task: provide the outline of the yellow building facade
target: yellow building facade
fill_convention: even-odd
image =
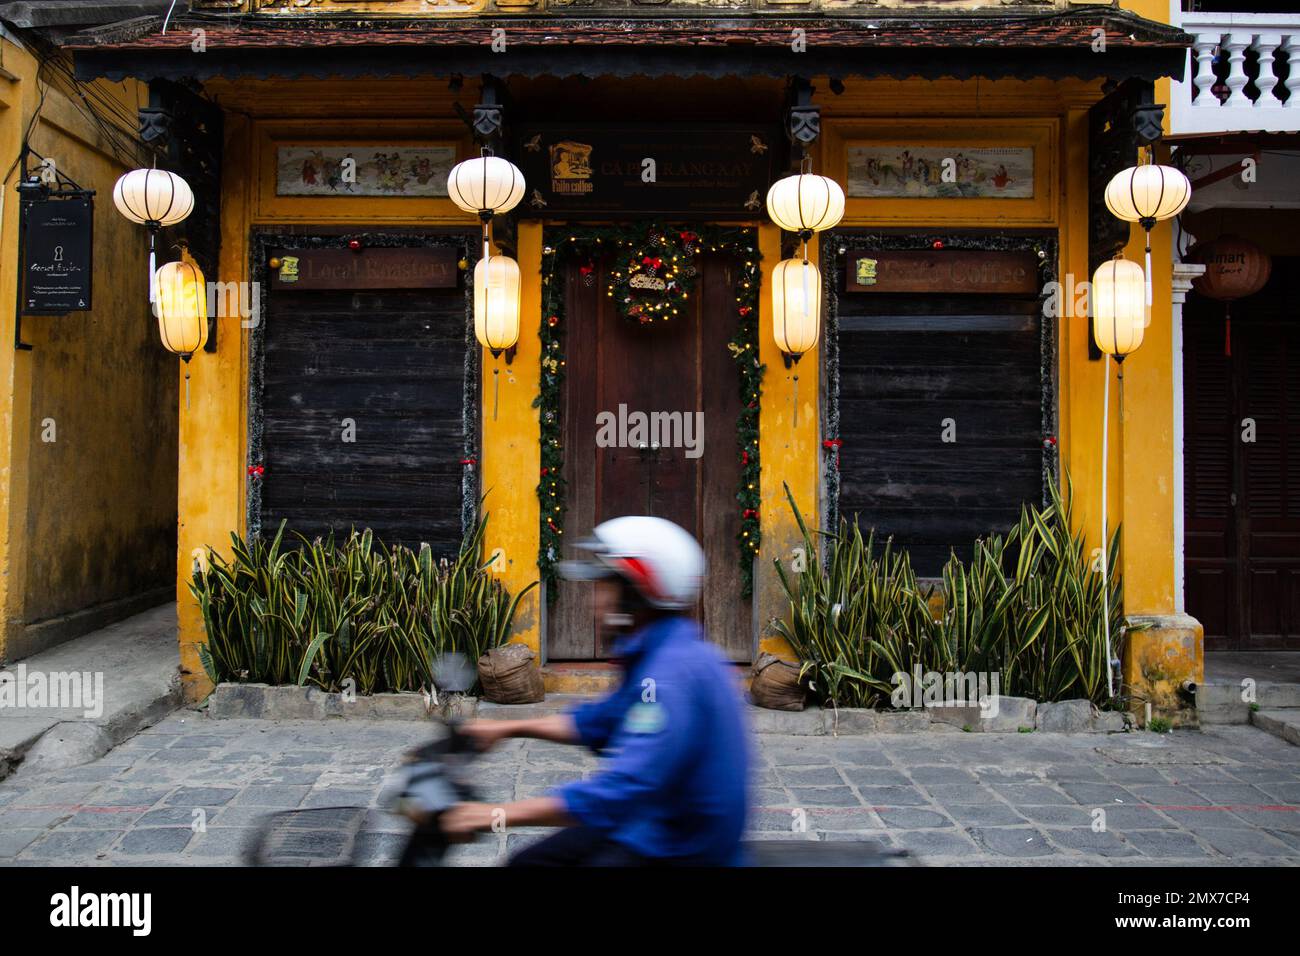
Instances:
[[[189,81],[222,116],[218,282],[259,284],[272,310],[253,321],[236,315],[218,319],[215,352],[195,355],[178,409],[176,572],[181,670],[191,699],[210,688],[198,659],[203,624],[187,588],[198,556],[273,514],[287,492],[272,422],[276,355],[299,347],[267,331],[306,290],[284,286],[284,258],[315,268],[348,248],[363,261],[375,249],[424,243],[455,248],[461,290],[477,253],[479,223],[434,189],[349,189],[324,181],[323,164],[353,158],[384,175],[386,158],[414,170],[430,150],[461,161],[478,153],[468,106],[503,107],[506,126],[525,130],[496,147],[522,165],[535,126],[545,145],[660,136],[659,169],[690,156],[692,130],[716,144],[725,123],[790,129],[789,108],[815,106],[820,133],[807,144],[811,168],[844,185],[849,197],[843,222],[809,246],[843,317],[861,250],[883,249],[879,262],[934,262],[926,256],[961,251],[991,262],[1034,253],[1056,282],[1085,282],[1094,267],[1098,103],[1129,79],[1148,85],[1161,104],[1161,80],[1183,56],[1179,33],[1160,26],[1155,3],[1126,11],[1041,4],[1056,33],[1029,39],[1002,13],[971,2],[932,18],[927,29],[840,24],[851,5],[753,6],[728,22],[732,42],[710,47],[717,25],[688,3],[644,22],[644,41],[625,48],[556,44],[551,33],[576,21],[531,3],[427,15],[423,4],[349,2],[314,23],[319,11],[234,1],[202,4],[163,34],[152,25],[67,43],[82,78]],[[554,188],[510,221],[494,224],[497,245],[517,259],[522,277],[522,334],[508,364],[474,348],[472,418],[445,457],[466,470],[464,486],[484,495],[493,568],[513,592],[538,579],[548,524],[545,462],[548,281],[570,281],[573,304],[597,261],[564,278],[549,267],[558,243],[612,225],[663,223],[680,230],[749,229],[759,267],[757,350],[764,367],[757,441],[759,506],[737,517],[735,463],[683,494],[706,544],[752,520],[762,529],[750,596],[736,596],[735,659],[789,652],[770,626],[787,608],[771,559],[791,556],[802,544],[784,485],[812,524],[842,513],[864,449],[847,440],[845,373],[826,364],[833,329],[796,366],[787,367],[771,331],[772,268],[790,252],[790,239],[764,216],[760,202],[719,216],[719,199],[653,209],[629,193],[627,214],[581,208]],[[1124,404],[1102,436],[1102,389],[1116,389],[1115,364],[1091,354],[1088,315],[1064,314],[1041,326],[1042,393],[1014,410],[1017,461],[1073,484],[1075,519],[1095,543],[1105,493],[1111,529],[1122,524],[1125,613],[1145,626],[1129,635],[1122,677],[1138,696],[1176,713],[1181,683],[1202,679],[1199,625],[1176,610],[1170,227],[1162,223],[1152,232],[1154,304],[1144,346],[1124,363]],[[561,687],[565,660],[600,661],[600,647],[576,654],[555,635],[573,621],[538,589],[521,605],[514,638],[535,648]],[[588,514],[639,502],[632,477],[584,490],[567,461],[568,508],[559,512],[566,537],[579,537]],[[607,379],[575,374],[575,325],[563,346],[570,371],[558,409],[588,409],[576,390]],[[719,380],[707,359],[686,357],[681,367],[704,397],[736,385]],[[772,149],[772,173],[784,174],[800,153],[777,137],[755,141],[753,159]],[[958,194],[938,188],[949,155],[957,172],[977,169],[980,185]],[[648,465],[610,453],[595,470],[598,475],[652,475]],[[619,339],[601,338],[605,368],[637,368]],[[1135,228],[1123,253],[1141,262],[1144,242]],[[943,493],[953,516],[963,513],[961,492]],[[997,57],[975,48],[977,36],[1000,46]],[[601,36],[604,21],[570,28]],[[1109,481],[1102,489],[1102,449],[1109,457]],[[714,275],[701,265],[701,297]],[[916,161],[935,164],[933,173],[915,174]],[[802,30],[812,54],[795,49]],[[998,328],[1020,327],[998,312]]]

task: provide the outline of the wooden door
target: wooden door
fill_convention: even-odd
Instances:
[[[1206,649],[1300,650],[1300,445],[1300,331],[1293,304],[1300,289],[1295,259],[1279,259],[1274,264],[1273,279],[1261,293],[1232,305],[1231,355],[1225,347],[1224,305],[1190,294],[1184,315],[1184,393],[1185,595],[1187,611],[1204,625]]]
[[[576,266],[565,276],[567,300],[567,372],[563,410],[565,433],[565,476],[570,495],[565,530],[570,541],[586,536],[597,523],[622,515],[650,514],[671,520],[693,533],[705,549],[707,568],[704,594],[696,610],[710,639],[734,660],[751,659],[750,601],[742,598],[737,536],[741,519],[735,498],[741,465],[734,431],[740,404],[737,374],[727,344],[735,330],[732,264],[722,257],[701,257],[697,294],[683,314],[672,322],[640,327],[617,314],[600,281],[582,277]],[[552,660],[587,660],[608,657],[609,649],[593,620],[590,584],[561,582],[558,600],[549,617],[548,658]],[[680,447],[639,448],[634,428],[618,429],[630,441],[604,446],[598,440],[598,418],[603,412],[632,425],[635,413],[680,413]]]

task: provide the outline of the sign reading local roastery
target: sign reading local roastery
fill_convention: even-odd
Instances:
[[[1039,289],[1038,260],[1032,252],[961,250],[857,251],[848,256],[845,283],[847,292],[912,293],[938,293],[1033,294]]]
[[[53,198],[23,203],[23,275],[22,310],[25,315],[60,315],[75,311],[89,310],[92,306],[93,244],[93,199],[89,196],[80,195],[70,198]]]
[[[458,283],[458,252],[451,246],[389,248],[391,247],[362,247],[355,250],[349,248],[289,249],[273,251],[270,272],[273,289],[296,290],[349,290],[454,288]]]
[[[783,148],[774,131],[762,126],[716,125],[637,125],[555,126],[524,126],[513,155],[528,183],[525,197],[515,211],[522,216],[563,215],[580,218],[607,218],[611,215],[707,215],[714,219],[752,219],[762,215],[767,188],[774,177],[774,154]]]

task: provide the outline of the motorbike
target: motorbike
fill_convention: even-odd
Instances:
[[[460,803],[479,800],[471,777],[474,760],[480,752],[476,743],[459,729],[458,721],[450,720],[444,735],[410,752],[400,770],[388,811],[415,821],[394,864],[400,867],[434,867],[444,865],[447,852],[454,844],[438,825],[443,813]],[[363,865],[365,835],[374,833],[382,811],[366,807],[340,806],[282,811],[268,816],[255,831],[244,852],[245,862],[252,866],[320,866],[349,867]],[[917,861],[907,851],[883,847],[871,841],[823,841],[796,838],[747,841],[745,855],[749,867],[860,867],[916,865]]]

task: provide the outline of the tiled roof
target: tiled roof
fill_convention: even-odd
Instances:
[[[619,47],[768,48],[789,51],[794,28],[804,29],[808,50],[858,48],[1030,49],[1060,47],[1089,50],[1103,29],[1107,48],[1186,48],[1191,38],[1172,28],[1108,10],[1046,16],[863,18],[580,19],[576,18],[436,19],[374,21],[362,19],[313,18],[238,20],[211,18],[174,20],[164,35],[158,22],[135,21],[71,35],[62,44],[72,49],[106,49],[159,52],[189,50],[194,28],[203,28],[208,49],[237,50],[410,47],[490,45],[494,30],[503,29],[509,45],[525,47]]]

